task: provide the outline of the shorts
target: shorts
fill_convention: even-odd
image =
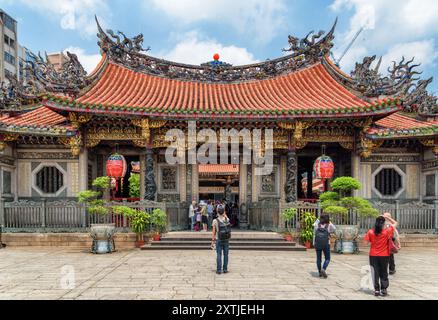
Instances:
[[[206,216],[202,216],[202,223],[204,224],[208,224],[208,217]]]

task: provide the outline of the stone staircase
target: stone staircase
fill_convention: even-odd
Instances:
[[[288,242],[284,240],[282,236],[276,233],[266,232],[257,232],[233,231],[229,249],[234,250],[261,251],[306,251],[306,248],[299,245],[293,242]],[[151,242],[142,247],[142,250],[211,250],[211,232],[172,232],[163,236],[161,241]]]

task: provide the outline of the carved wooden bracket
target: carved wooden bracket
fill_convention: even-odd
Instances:
[[[144,119],[133,119],[132,122],[135,126],[140,127],[142,130],[142,137],[146,140],[144,141],[149,142],[151,137],[151,130],[154,129],[158,129],[166,125],[167,121],[163,120],[151,120],[147,118],[142,118]]]
[[[17,140],[19,136],[15,134],[4,134],[0,135],[0,152],[3,152],[6,148],[8,142],[12,142]]]
[[[71,112],[69,114],[69,119],[72,125],[76,130],[80,129],[81,125],[88,123],[92,118],[92,115],[88,114],[78,114]]]
[[[80,155],[82,144],[82,137],[78,135],[78,136],[71,137],[65,138],[61,138],[60,141],[63,145],[70,147],[72,155],[76,157]]]
[[[350,151],[354,150],[354,142],[352,141],[342,141],[338,143],[342,146],[341,147],[347,150],[351,150]]]
[[[360,156],[366,159],[370,157],[374,150],[381,147],[383,145],[384,141],[385,140],[380,140],[376,141],[367,139],[363,137],[361,139],[361,150]]]

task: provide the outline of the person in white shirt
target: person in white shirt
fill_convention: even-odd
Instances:
[[[192,230],[193,232],[196,221],[196,216],[195,212],[196,206],[196,201],[193,201],[189,208],[189,220],[191,224],[191,232]]]

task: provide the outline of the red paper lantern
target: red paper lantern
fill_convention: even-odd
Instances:
[[[215,61],[219,61],[220,57],[220,55],[216,53],[217,54],[214,54],[213,58]]]
[[[127,164],[126,160],[122,155],[118,154],[113,154],[108,159],[106,164],[107,176],[112,178],[119,179],[124,178],[126,174],[127,170]]]
[[[323,155],[316,160],[314,166],[314,170],[316,177],[316,178],[325,180],[332,179],[334,175],[334,163],[332,159],[330,157]]]

